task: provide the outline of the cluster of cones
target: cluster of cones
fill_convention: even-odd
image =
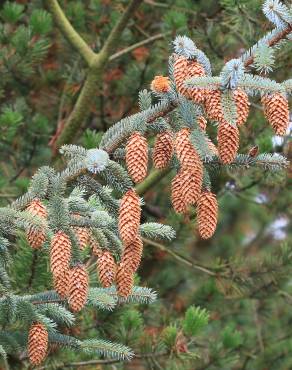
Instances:
[[[119,220],[119,228],[120,236],[124,244],[124,248],[120,263],[117,264],[114,257],[110,251],[106,250],[102,250],[92,234],[89,228],[85,227],[75,226],[72,228],[78,240],[81,251],[88,245],[90,245],[92,252],[97,258],[97,271],[100,282],[103,287],[109,287],[115,282],[117,286],[118,294],[124,297],[128,296],[131,292],[133,284],[133,275],[140,263],[142,255],[143,245],[141,238],[138,232],[140,224],[141,209],[139,198],[134,189],[130,189],[121,200]],[[71,242],[69,237],[65,232],[60,230],[55,233],[51,239],[50,256],[50,266],[53,277],[54,288],[62,298],[68,298],[68,302],[72,311],[77,312],[81,310],[85,303],[87,298],[88,284],[88,277],[85,267],[81,264],[77,265],[72,268],[70,267],[71,253]],[[31,228],[27,232],[27,238],[32,248],[37,249],[41,248],[46,239],[44,231]],[[27,208],[28,212],[43,219],[47,219],[47,211],[42,202],[38,199],[34,199]],[[81,217],[77,214],[74,214],[75,218]]]
[[[123,297],[127,297],[131,293],[133,285],[134,275],[141,261],[143,246],[142,240],[138,232],[140,221],[141,210],[139,197],[134,190],[129,190],[121,200],[119,220],[119,232],[124,244],[124,248],[120,263],[116,264],[114,257],[110,252],[101,250],[97,242],[94,238],[89,228],[76,226],[72,228],[79,242],[80,249],[84,249],[88,245],[90,245],[92,252],[97,258],[97,270],[100,281],[103,287],[108,287],[116,283],[118,294]],[[53,277],[54,288],[62,298],[67,298],[70,309],[74,312],[79,312],[85,304],[87,299],[89,285],[87,272],[84,265],[80,264],[70,267],[71,253],[71,241],[68,235],[64,231],[60,230],[53,235],[51,240],[50,251],[50,267]],[[48,344],[48,334],[45,326],[41,323],[37,322],[32,324],[29,333],[28,346],[28,350],[30,362],[34,365],[39,365],[46,356]],[[41,248],[46,239],[44,231],[31,228],[27,232],[27,238],[32,248],[37,249]],[[38,199],[34,199],[27,208],[28,212],[43,219],[47,219],[47,211],[45,205]],[[80,216],[76,214],[74,216],[78,218]]]
[[[175,135],[170,131],[165,131],[157,135],[156,141],[154,146],[152,159],[155,167],[162,170],[168,166],[174,152],[180,162],[180,169],[172,182],[172,202],[174,210],[178,213],[187,214],[189,205],[197,205],[198,223],[198,229],[201,237],[205,239],[209,238],[214,234],[217,223],[218,207],[215,194],[202,187],[203,183],[203,164],[199,155],[190,140],[190,129],[184,127]],[[147,176],[148,158],[148,148],[146,139],[138,132],[134,132],[130,137],[126,147],[126,162],[128,171],[135,183],[142,181]],[[203,117],[200,121],[201,126],[204,127],[205,121]],[[120,215],[127,214],[127,206]],[[125,230],[128,226],[130,225],[125,223]],[[124,215],[122,219],[127,219]],[[131,240],[134,240],[134,234]]]
[[[181,166],[179,171],[172,182],[172,203],[176,212],[185,214],[191,204],[197,206],[198,229],[202,238],[206,239],[212,236],[216,228],[218,212],[218,207],[215,195],[208,190],[203,188],[203,163],[198,153],[190,141],[191,129],[184,126],[180,131],[175,134],[171,131],[167,130],[157,135],[152,157],[154,166],[159,169],[163,169],[167,167],[174,153],[176,154]],[[226,121],[222,106],[222,90],[215,90],[196,88],[190,88],[186,86],[186,81],[193,77],[202,77],[206,75],[203,66],[195,60],[176,55],[174,65],[174,80],[177,91],[186,98],[203,107],[207,118],[218,123],[217,147],[209,138],[207,143],[210,151],[219,158],[223,164],[229,164],[233,162],[239,149],[239,127],[245,124],[248,117],[250,105],[247,94],[239,87],[231,92],[236,108],[237,117],[236,124],[232,124]],[[128,172],[136,184],[143,181],[147,175],[148,163],[148,148],[147,141],[141,132],[137,131],[131,134],[126,145],[126,163]],[[262,99],[265,115],[277,135],[285,135],[289,122],[289,110],[287,98],[279,93],[271,95],[264,95]],[[155,93],[163,94],[171,91],[170,78],[163,76],[156,76],[151,84],[151,88]],[[197,118],[198,125],[202,131],[206,130],[207,120],[203,115]]]
[[[78,264],[72,267],[70,266],[71,256],[71,241],[68,235],[64,231],[60,230],[53,235],[50,244],[50,267],[53,277],[54,286],[59,295],[63,298],[67,298],[70,308],[74,312],[79,312],[86,303],[88,291],[88,275],[84,265]],[[39,249],[46,240],[46,236],[44,231],[31,228],[27,232],[27,238],[32,248]],[[47,212],[43,203],[38,199],[34,199],[27,208],[27,211],[36,216],[46,219],[47,217]],[[87,242],[86,235],[81,228],[75,228],[76,235],[79,241],[80,248],[84,248]]]
[[[228,164],[233,162],[239,149],[239,127],[245,124],[248,117],[250,104],[246,93],[242,89],[238,88],[231,92],[233,100],[236,106],[237,119],[236,126],[226,121],[224,115],[221,100],[223,92],[219,89],[215,90],[196,88],[194,87],[190,88],[186,86],[186,81],[193,77],[201,77],[205,76],[204,68],[197,61],[176,55],[174,65],[174,78],[177,91],[186,98],[193,101],[195,104],[199,104],[203,106],[207,117],[211,120],[218,122],[218,132],[217,136],[218,146],[218,154],[219,158],[223,164]],[[277,135],[285,135],[289,124],[289,112],[288,99],[280,93],[266,94],[262,95],[262,103],[264,110],[265,116]],[[156,76],[151,85],[152,90],[158,93],[165,93],[170,91],[170,86],[168,78],[163,76]],[[205,129],[200,125],[203,130]]]

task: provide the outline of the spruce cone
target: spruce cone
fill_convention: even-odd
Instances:
[[[83,250],[87,245],[89,241],[90,232],[88,228],[84,227],[74,226],[76,227],[73,227],[74,232],[78,240],[80,249]]]
[[[182,95],[188,97],[188,90],[184,85],[187,76],[188,66],[188,60],[182,56],[178,56],[174,63],[174,78],[177,91]]]
[[[220,123],[218,129],[218,144],[219,158],[223,164],[228,164],[233,162],[237,154],[239,146],[239,131],[237,126],[233,126],[227,123]]]
[[[42,231],[34,230],[33,228],[29,228],[27,232],[27,239],[31,247],[35,249],[39,249],[45,241],[46,240],[46,236],[44,232]],[[32,214],[33,215],[44,218],[45,220],[47,217],[47,212],[45,207],[39,199],[34,199],[29,205],[26,210]]]
[[[253,147],[249,150],[248,155],[251,157],[256,157],[258,155],[259,151],[259,146],[255,146]]]
[[[153,154],[153,158],[154,166],[158,169],[164,169],[168,164],[171,159],[173,152],[173,148],[174,144],[173,137],[172,133],[168,131],[165,131],[157,135],[156,141],[154,147]]]
[[[218,121],[222,121],[224,117],[223,114],[221,106],[221,94],[220,90],[209,90],[206,94],[205,103],[205,107],[207,115],[209,119]]]
[[[97,261],[97,268],[99,280],[101,284],[104,288],[110,287],[113,283],[115,279],[116,275],[116,264],[114,259],[112,255],[109,251],[104,251]]]
[[[132,190],[127,191],[123,197],[120,204],[119,213],[119,233],[121,238],[126,245],[132,242],[136,238],[140,224],[141,211],[139,198],[134,189],[130,189]]]
[[[187,205],[182,191],[181,182],[181,178],[180,173],[176,173],[178,174],[173,178],[171,185],[171,198],[173,209],[174,207],[175,212],[180,213],[186,213],[186,211]]]
[[[248,98],[248,96],[242,89],[238,88],[233,93],[234,100],[237,108],[237,125],[240,126],[244,124],[247,120],[249,114],[249,110],[250,104]]]
[[[189,61],[188,64],[188,72],[186,78],[187,79],[191,78],[192,77],[201,77],[205,75],[205,72],[203,67],[198,62],[194,61]],[[200,103],[204,102],[206,95],[206,90],[197,88],[188,88],[188,95],[192,101],[196,103]]]
[[[144,180],[147,175],[148,161],[148,147],[146,138],[139,132],[135,132],[131,134],[126,147],[126,163],[128,171],[134,182],[138,183]]]
[[[45,358],[47,353],[48,345],[48,333],[45,326],[41,323],[38,322],[31,325],[29,332],[28,341],[28,352],[29,360],[31,364],[36,366],[40,364]]]
[[[64,272],[60,272],[57,276],[53,276],[53,284],[56,291],[60,296],[62,298],[63,298],[67,297],[68,293],[69,279],[69,269],[67,270],[62,271]]]
[[[123,252],[122,259],[121,259],[125,268],[130,270],[133,274],[136,272],[140,264],[142,256],[143,250],[143,244],[142,239],[138,235],[135,240],[129,244],[125,246],[125,248]]]
[[[226,122],[224,116],[221,104],[221,90],[211,90],[206,94],[205,105],[206,111],[209,118],[216,121],[221,122]],[[242,90],[238,88],[233,93],[234,101],[236,105],[237,111],[237,125],[239,126],[243,125],[246,121],[249,113],[249,109],[250,103],[249,103],[247,94]]]
[[[133,287],[134,279],[133,273],[126,267],[125,266],[123,262],[121,262],[119,266],[117,271],[116,282],[118,294],[122,297],[128,297],[131,293]]]
[[[200,196],[198,201],[197,212],[198,222],[199,234],[203,239],[207,239],[211,237],[214,233],[216,229],[217,222],[218,216],[218,206],[217,202],[216,195],[208,191],[204,191]]]
[[[206,75],[204,69],[198,62],[192,60],[188,60],[180,55],[176,60],[174,64],[174,77],[177,90],[179,93],[187,98],[192,99],[196,103],[200,103],[204,101],[205,97],[205,92],[203,89],[193,88],[189,88],[185,86],[186,80],[192,77],[198,77]]]
[[[288,101],[286,97],[279,93],[274,94],[270,96],[266,95],[262,97],[262,101],[264,108],[265,114],[269,122],[277,135],[285,135],[289,124],[289,110]]]
[[[205,132],[206,130],[207,125],[207,121],[204,116],[201,116],[197,118],[197,122],[199,127],[200,127],[201,130]]]
[[[191,169],[181,169],[179,173],[179,176],[181,184],[181,192],[183,196],[184,201],[186,205],[195,205],[200,195],[202,186],[203,177],[203,173],[202,168],[201,168],[197,170]]]
[[[188,128],[184,128],[178,132],[175,143],[175,147],[177,156],[180,162],[183,169],[187,168],[202,173],[203,169],[203,165],[201,160],[196,150],[193,146],[189,138],[190,134],[190,130]]]
[[[83,265],[78,265],[70,270],[69,287],[69,297],[68,302],[70,307],[73,312],[79,312],[83,307],[87,301],[88,289],[89,282],[88,281],[88,275],[86,270]]]
[[[51,271],[54,277],[58,277],[59,274],[64,272],[68,270],[71,257],[71,242],[69,237],[62,231],[58,231],[53,237],[51,241],[50,260]]]
[[[89,243],[92,250],[93,255],[95,255],[98,259],[102,254],[103,253],[98,243],[92,235],[90,235],[89,238]]]
[[[165,93],[169,91],[170,91],[170,82],[168,77],[162,76],[155,76],[154,80],[151,83],[151,90],[158,93]]]

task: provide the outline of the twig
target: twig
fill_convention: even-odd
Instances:
[[[171,169],[169,166],[167,169],[163,170],[153,170],[144,181],[140,184],[136,186],[136,192],[141,196],[143,195],[151,188],[167,175],[171,170]]]
[[[292,25],[289,24],[285,29],[281,31],[277,34],[268,42],[268,46],[271,47],[275,46],[278,43],[282,40],[286,38],[292,31]],[[248,67],[252,65],[254,61],[254,56],[250,56],[244,63],[245,67]]]
[[[191,14],[195,16],[197,16],[197,12],[194,11],[188,8],[177,6],[171,6],[171,5],[159,2],[156,2],[152,0],[144,0],[145,3],[149,5],[157,7],[164,8],[168,9],[168,8],[182,12]]]
[[[108,359],[106,359],[102,360],[92,360],[76,362],[58,365],[57,368],[70,367],[79,367],[95,365],[108,365],[118,363],[122,362],[120,361],[122,360]],[[166,356],[170,353],[167,351],[162,351],[160,352],[155,353],[136,354],[133,358],[139,359],[143,359],[147,358],[158,357]]]
[[[31,266],[31,272],[30,277],[29,279],[27,288],[30,289],[32,286],[36,271],[36,265],[38,258],[38,252],[35,248],[35,250],[33,250],[33,256]]]
[[[146,45],[155,41],[163,38],[171,34],[170,30],[169,32],[163,33],[158,34],[150,37],[142,41],[136,43],[114,54],[109,58],[109,61],[112,61],[124,55],[129,53],[134,50],[142,46]]]
[[[154,241],[150,240],[146,238],[142,238],[144,242],[157,248],[167,253],[172,256],[177,260],[192,268],[203,272],[211,276],[216,276],[216,273],[210,270],[203,266],[198,264],[175,252],[167,248],[163,245]]]
[[[262,335],[262,331],[259,319],[258,312],[258,306],[257,308],[258,302],[255,301],[254,304],[254,320],[256,328],[257,337],[261,353],[262,352],[264,352],[265,348],[264,349],[264,344]]]

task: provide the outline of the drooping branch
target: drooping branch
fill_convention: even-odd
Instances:
[[[148,244],[157,248],[164,252],[165,252],[173,257],[180,262],[196,270],[198,270],[207,274],[211,276],[216,276],[216,273],[205,267],[192,261],[176,252],[173,251],[161,244],[157,242],[144,238],[142,238],[145,244]]]

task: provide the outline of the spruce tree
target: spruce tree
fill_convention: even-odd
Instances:
[[[50,47],[49,36],[54,22],[84,64],[84,81],[65,117],[61,111],[57,130],[51,141],[54,165],[42,167],[33,175],[26,192],[0,209],[1,245],[0,350],[5,368],[26,367],[28,363],[53,368],[115,364],[123,368],[132,365],[122,362],[134,358],[132,347],[138,350],[132,364],[144,362],[147,368],[188,369],[247,368],[289,368],[292,360],[288,354],[291,343],[289,331],[281,336],[281,329],[289,324],[290,316],[284,303],[278,307],[274,295],[290,302],[289,279],[291,252],[289,245],[284,245],[275,252],[258,253],[257,258],[244,258],[244,253],[233,259],[234,241],[230,242],[229,233],[242,245],[244,234],[228,228],[232,216],[239,217],[237,199],[246,191],[257,190],[252,199],[257,207],[270,202],[260,190],[261,184],[267,191],[278,183],[284,188],[282,175],[290,164],[282,153],[264,151],[269,145],[257,137],[258,146],[251,148],[253,127],[249,122],[250,111],[255,107],[264,118],[259,121],[279,136],[287,136],[290,122],[288,100],[292,88],[290,78],[280,82],[266,76],[274,69],[278,50],[288,48],[292,30],[291,8],[278,1],[268,0],[263,4],[263,12],[274,28],[263,36],[247,51],[220,65],[216,58],[209,59],[190,37],[178,36],[173,40],[167,75],[153,75],[149,90],[139,91],[139,111],[123,118],[106,130],[87,131],[82,140],[86,147],[73,144],[82,126],[88,124],[102,75],[108,62],[117,57],[119,37],[142,1],[131,1],[108,34],[101,48],[80,36],[86,28],[82,14],[83,4],[76,2],[70,6],[72,25],[57,1],[49,0],[44,2],[45,8],[26,8],[16,2],[6,2],[1,11],[3,75],[8,77],[1,82],[3,95],[38,73],[38,65],[47,60]],[[28,117],[37,123],[39,137],[48,133],[48,122],[44,115],[31,111],[32,101],[11,97],[12,104],[2,104],[0,122],[4,129],[2,151],[14,149],[13,155],[25,168],[13,175],[12,182],[29,166],[35,151],[45,145],[46,140],[33,142],[34,128],[28,127],[28,138],[17,152],[12,145]],[[144,319],[135,305],[151,303],[157,298],[153,290],[135,285],[140,280],[136,272],[142,260],[141,276],[154,285],[159,296],[172,295],[185,280],[187,296],[182,314],[172,307],[166,308],[161,301],[146,311]],[[252,2],[247,0],[242,8],[228,1],[221,1],[218,8],[226,10],[226,21],[232,22],[235,33],[242,18],[238,11],[248,12]],[[175,242],[185,246],[222,243],[223,251],[216,245],[195,261],[193,251],[188,258],[169,243],[175,238],[175,228],[178,234]],[[163,269],[150,271],[148,246],[172,256],[174,260],[162,261]],[[181,1],[165,14],[165,22],[178,28],[188,4]],[[166,185],[166,191],[157,192],[154,211],[141,197],[159,181]],[[101,312],[102,327],[90,329],[96,317],[96,308],[109,311],[119,308],[113,316]],[[192,287],[192,276],[188,271],[174,269],[174,261],[198,272],[196,285]],[[165,221],[172,226],[155,222],[160,216],[159,208],[165,210],[171,205]],[[277,326],[276,308],[283,311],[284,317]],[[81,338],[73,327],[77,316],[82,333]],[[271,319],[262,326],[260,315],[268,315]],[[258,235],[246,247],[251,250],[257,242]],[[99,2],[91,2],[89,8],[97,11]],[[23,96],[34,87],[24,84]],[[247,217],[249,210],[246,204],[240,210]],[[154,6],[168,9],[168,5],[154,2]],[[262,220],[265,227],[271,219],[266,215]],[[63,347],[71,348],[71,354],[58,350]],[[24,162],[22,157],[27,147],[30,152]],[[77,78],[78,65],[69,78]],[[284,194],[277,207],[283,210]],[[155,323],[152,333],[149,323],[154,317]],[[144,244],[146,251],[146,264],[142,258]],[[3,190],[9,187],[4,179]],[[257,119],[255,130],[259,131]],[[263,227],[261,237],[267,230]]]

